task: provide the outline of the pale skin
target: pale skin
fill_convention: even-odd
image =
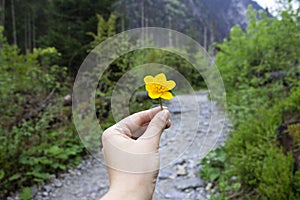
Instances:
[[[160,137],[164,129],[170,127],[170,114],[166,107],[162,112],[160,106],[152,109],[136,113],[124,119],[106,130],[102,135],[103,149],[107,166],[110,184],[109,192],[100,199],[103,200],[113,200],[118,199],[127,200],[148,200],[152,199],[153,194],[159,169],[159,159],[158,152]],[[123,162],[124,157],[133,159],[133,161],[129,161],[125,160],[125,163],[116,164],[118,161]],[[143,155],[141,164],[139,159],[135,160],[135,155]],[[128,168],[132,164],[138,168],[132,170]],[[111,144],[113,144],[113,148],[111,148]],[[126,155],[130,152],[128,157]],[[147,168],[145,171],[143,167]]]

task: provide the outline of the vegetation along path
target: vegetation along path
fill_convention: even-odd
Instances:
[[[225,138],[225,133],[228,129],[228,125],[225,124],[222,134],[213,132],[213,123],[223,123],[224,117],[222,116],[215,121],[210,123],[211,113],[211,107],[216,105],[209,100],[207,91],[197,92],[195,104],[191,103],[191,99],[194,95],[180,95],[169,102],[168,106],[171,113],[172,127],[164,133],[161,139],[161,145],[160,149],[161,153],[162,167],[159,174],[156,188],[153,199],[157,200],[166,199],[205,199],[209,197],[209,193],[214,191],[211,183],[206,183],[199,178],[198,173],[201,168],[199,161],[211,146],[221,144]],[[98,199],[106,193],[109,185],[107,172],[105,166],[92,158],[87,158],[75,169],[71,169],[66,173],[61,175],[61,178],[52,177],[51,183],[44,185],[41,189],[36,191],[34,199],[55,199],[64,200],[68,199],[77,200],[85,200]],[[199,120],[195,120],[194,116],[190,114],[200,104],[198,115]],[[190,130],[198,123],[197,130]]]

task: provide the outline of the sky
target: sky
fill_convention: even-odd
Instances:
[[[255,0],[256,2],[264,8],[268,7],[269,8],[274,8],[276,5],[275,0]]]
[[[276,0],[255,0],[256,2],[264,8],[268,7],[268,8],[272,10],[272,9],[276,8]],[[296,8],[297,8],[297,4],[295,3],[293,3],[293,7]]]

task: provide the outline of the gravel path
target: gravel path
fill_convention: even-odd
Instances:
[[[210,197],[209,191],[213,191],[211,183],[206,183],[199,178],[198,172],[201,168],[199,161],[210,149],[224,142],[225,138],[225,134],[228,130],[227,123],[221,133],[214,129],[220,129],[217,124],[223,124],[224,120],[223,113],[216,108],[215,104],[209,101],[207,97],[207,91],[202,91],[194,95],[179,95],[173,100],[169,101],[167,106],[169,107],[171,113],[172,127],[164,132],[161,139],[160,153],[161,155],[161,167],[155,192],[153,198],[154,200],[171,199],[206,199]],[[105,166],[90,156],[82,161],[80,165],[57,178],[53,176],[49,184],[38,187],[31,187],[32,193],[35,195],[34,200],[88,200],[98,199],[106,193],[108,189],[108,176]],[[212,116],[217,117],[212,121]],[[10,198],[10,200],[15,199],[19,198]]]

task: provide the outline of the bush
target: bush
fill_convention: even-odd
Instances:
[[[0,50],[0,114],[0,179],[0,198],[2,198],[10,192],[35,183],[44,181],[49,178],[50,173],[56,173],[70,166],[79,162],[83,149],[77,134],[71,126],[67,116],[61,112],[63,105],[61,95],[69,92],[66,86],[66,68],[52,64],[60,55],[54,48],[36,49],[32,53],[28,52],[23,56],[17,47],[7,44],[6,40],[2,35],[3,30],[0,26],[0,38],[2,46]],[[24,188],[20,198],[26,199],[30,198],[28,189]]]
[[[299,124],[300,118],[299,113],[300,91],[299,70],[300,56],[299,22],[298,11],[286,10],[281,11],[280,19],[270,18],[264,13],[260,13],[257,20],[258,13],[249,8],[250,23],[245,32],[238,27],[234,27],[230,34],[230,40],[218,45],[220,50],[216,57],[216,62],[221,71],[227,91],[229,113],[234,126],[224,147],[221,148],[223,153],[217,153],[215,160],[226,157],[226,162],[222,162],[218,166],[204,163],[204,169],[208,168],[220,172],[214,181],[219,194],[215,199],[230,199],[234,198],[241,199],[299,199],[300,195],[298,187],[299,183],[299,170],[294,166],[298,159],[297,155],[300,136],[296,134],[291,134],[291,123]],[[289,134],[293,142],[288,151],[284,151],[279,141],[280,134]],[[287,126],[289,132],[278,133],[278,127]],[[211,180],[201,173],[203,178]],[[297,134],[296,125],[293,130]]]

